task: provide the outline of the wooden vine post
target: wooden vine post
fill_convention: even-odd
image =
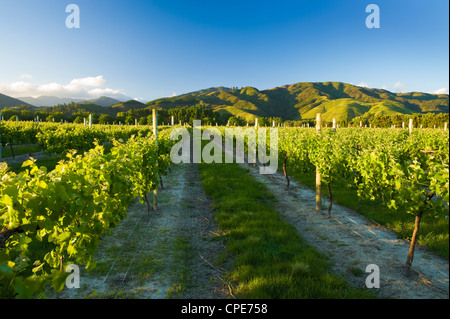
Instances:
[[[413,130],[413,119],[409,119],[409,135],[411,135]]]
[[[331,214],[333,200],[332,195],[331,186],[329,181],[327,184],[328,196],[329,200],[328,209],[328,218],[330,218]],[[333,119],[333,124],[332,128],[334,133],[336,133],[336,127],[337,129],[336,120],[334,117]]]
[[[155,137],[155,144],[158,145],[158,140],[157,121],[157,111],[156,109],[152,109],[153,127],[153,133]],[[157,191],[156,187],[153,191],[154,195],[153,204],[153,210],[156,210],[157,208]]]
[[[286,186],[288,189],[290,185],[290,181],[287,171],[287,165],[288,155],[289,155],[287,151],[286,154],[283,164],[283,172],[286,179]]]
[[[322,209],[321,195],[321,178],[319,169],[316,166],[316,211],[318,211]],[[321,135],[321,114],[317,112],[316,119],[316,131],[319,136]]]

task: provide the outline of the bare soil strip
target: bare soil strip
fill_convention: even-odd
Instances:
[[[164,189],[158,189],[158,207],[156,211],[152,211],[150,219],[147,218],[147,209],[145,204],[141,204],[137,201],[129,208],[127,217],[112,234],[104,237],[95,256],[97,267],[90,273],[81,268],[80,273],[80,288],[65,289],[55,298],[132,298],[147,299],[184,298],[188,299],[227,298],[228,289],[222,282],[223,271],[214,266],[214,261],[223,249],[222,241],[216,239],[217,226],[208,200],[202,189],[197,164],[180,164],[173,165],[168,175],[163,178]]]
[[[276,208],[287,221],[296,227],[298,231],[305,240],[329,258],[336,273],[341,274],[354,286],[362,288],[366,286],[365,282],[370,273],[366,273],[366,267],[371,264],[378,265],[380,272],[380,288],[374,289],[381,298],[416,299],[449,299],[449,261],[432,254],[424,247],[416,247],[411,276],[406,277],[404,266],[409,247],[409,242],[398,238],[394,232],[371,221],[349,209],[333,203],[331,218],[327,218],[327,201],[323,200],[324,211],[315,211],[315,192],[291,179],[290,189],[286,188],[286,180],[281,172],[271,175],[265,175],[259,174],[259,168],[245,164],[240,165],[247,168],[252,176],[264,184],[277,199]]]
[[[97,268],[92,272],[81,271],[81,289],[66,289],[56,297],[59,298],[229,298],[229,288],[224,283],[223,276],[226,271],[214,265],[215,260],[224,248],[222,242],[216,237],[217,227],[209,201],[203,191],[196,163],[172,165],[172,170],[164,180],[164,189],[158,191],[158,210],[147,220],[146,204],[134,203],[129,209],[129,217],[110,235],[104,237],[95,257],[98,262]],[[281,172],[271,175],[260,175],[258,167],[241,164],[256,179],[264,184],[277,199],[276,208],[286,221],[292,224],[306,241],[328,257],[335,272],[340,274],[356,287],[366,287],[366,266],[374,264],[380,268],[380,288],[374,289],[381,298],[420,299],[449,299],[449,261],[436,256],[423,247],[417,246],[411,276],[406,277],[404,265],[409,245],[407,241],[398,238],[394,232],[371,221],[347,208],[334,203],[331,218],[327,218],[327,210],[315,212],[315,195],[313,191],[292,180],[289,190]],[[329,204],[324,200],[324,208]]]

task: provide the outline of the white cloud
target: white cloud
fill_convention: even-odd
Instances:
[[[31,89],[32,86],[33,85],[26,82],[20,81],[21,82],[16,82],[9,84],[10,91],[11,90],[12,90],[19,93],[26,92]],[[0,91],[4,91],[2,89],[2,85],[0,82]]]
[[[391,86],[385,85],[382,86],[382,89],[394,92],[400,92],[405,91],[405,90],[408,86],[407,84],[400,82],[396,82],[395,84]]]
[[[398,92],[405,90],[407,88],[407,84],[400,82],[396,82],[393,87],[393,89],[396,91],[400,91]]]
[[[24,81],[22,81],[11,83],[0,83],[0,93],[2,93],[14,97],[27,97],[25,96],[38,97],[44,95],[48,95],[63,98],[71,98],[90,99],[99,97],[103,95],[121,99],[126,97],[126,93],[119,89],[114,89],[106,87],[106,81],[103,76],[99,76],[80,78],[76,78],[72,80],[67,84],[56,83],[56,82],[40,84],[35,84]]]
[[[52,94],[55,92],[60,92],[64,91],[64,86],[60,84],[56,83],[47,83],[49,84],[45,84],[37,86],[37,91],[41,92],[47,95]]]
[[[360,82],[362,83],[357,84],[357,86],[367,88],[368,86],[369,85],[365,82]]]
[[[73,79],[67,86],[68,89],[73,88],[78,89],[76,88],[95,87],[101,87],[105,85],[106,85],[106,81],[103,76],[99,76],[95,77],[89,77]]]
[[[94,89],[90,90],[88,92],[91,96],[95,96],[112,95],[125,95],[125,93],[120,90],[116,90],[108,88],[103,89],[99,88]]]
[[[32,79],[32,75],[28,74],[23,74],[18,77],[21,79]]]
[[[431,93],[436,94],[449,94],[449,89],[447,88],[442,88],[433,92]]]

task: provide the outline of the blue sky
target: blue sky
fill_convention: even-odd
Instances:
[[[449,2],[442,0],[425,1],[387,0],[268,1],[262,0],[195,1],[169,0],[126,1],[108,0],[0,0],[0,92],[14,97],[48,95],[72,97],[125,96],[146,101],[215,86],[254,86],[260,90],[300,82],[338,81],[398,92],[420,91],[427,92],[449,92]],[[366,28],[366,6],[373,3],[380,7],[380,29]],[[80,29],[66,28],[66,6],[72,3],[80,7]]]

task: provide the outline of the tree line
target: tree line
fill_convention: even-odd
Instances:
[[[409,120],[413,118],[413,123],[414,127],[433,128],[444,127],[445,123],[449,123],[449,113],[415,113],[410,115],[405,114],[403,115],[392,115],[390,116],[384,115],[375,116],[369,119],[358,118],[354,118],[351,122],[352,126],[356,126],[360,125],[360,121],[364,125],[375,127],[382,127],[387,128],[395,126],[397,128],[404,126],[408,128]]]
[[[0,111],[2,120],[17,121],[33,121],[58,122],[83,123],[92,113],[93,119],[93,124],[119,124],[132,125],[136,123],[143,125],[152,124],[152,107],[133,109],[123,112],[119,112],[109,107],[95,106],[95,112],[87,109],[94,105],[70,103],[37,110],[30,106],[24,106],[5,108]],[[171,124],[172,116],[176,125],[180,123],[192,125],[193,120],[200,119],[204,125],[226,125],[237,126],[254,125],[257,118],[259,126],[272,126],[275,121],[275,126],[302,127],[315,126],[315,119],[289,120],[285,121],[280,117],[256,117],[250,120],[224,112],[216,112],[201,105],[192,106],[176,107],[168,109],[158,110],[158,124]],[[415,126],[427,128],[442,127],[449,122],[449,113],[416,113],[409,115],[379,115],[368,118],[364,117],[356,117],[348,121],[338,121],[337,124],[342,127],[355,126],[390,127],[402,127],[403,123],[406,127],[412,117]],[[322,120],[322,124],[331,126],[332,122]]]

